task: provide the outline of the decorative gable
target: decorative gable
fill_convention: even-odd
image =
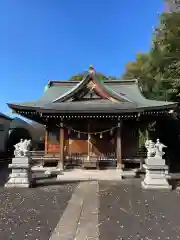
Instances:
[[[82,94],[78,96],[77,94],[76,97],[73,98],[72,101],[80,101],[84,100],[82,101],[91,100],[95,100],[99,99],[99,100],[103,98],[97,94],[94,89],[88,89],[88,91],[86,91]]]
[[[118,94],[112,90],[105,86],[104,82],[103,82],[96,77],[95,71],[91,71],[86,75],[84,79],[80,82],[73,88],[65,94],[54,100],[53,102],[63,102],[80,101],[85,100],[102,99],[106,99],[113,102],[127,102],[128,100],[121,95]]]

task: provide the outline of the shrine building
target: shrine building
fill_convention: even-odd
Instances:
[[[64,168],[69,165],[73,164],[81,166],[91,164],[98,168],[104,161],[121,169],[126,159],[134,159],[138,157],[139,147],[139,127],[143,124],[147,125],[149,122],[162,120],[171,115],[178,105],[172,102],[151,100],[145,98],[140,91],[137,80],[108,80],[102,81],[92,66],[91,66],[82,81],[49,81],[48,86],[44,93],[38,100],[19,103],[8,103],[8,106],[16,113],[26,118],[42,124],[46,126],[44,157],[55,154],[58,165]]]

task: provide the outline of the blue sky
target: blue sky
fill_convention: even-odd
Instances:
[[[6,114],[10,112],[6,104],[8,102],[18,102],[38,99],[43,92],[45,86],[49,80],[67,80],[72,75],[87,70],[89,65],[93,64],[97,71],[110,75],[121,76],[127,62],[134,60],[137,52],[147,51],[150,47],[152,35],[152,27],[158,24],[158,13],[161,13],[164,5],[162,0],[92,0],[90,1],[84,0],[0,0],[0,27],[1,31],[0,44],[0,79],[1,83],[0,96],[0,111]]]

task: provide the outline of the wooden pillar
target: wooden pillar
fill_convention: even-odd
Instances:
[[[65,144],[64,137],[64,127],[63,123],[60,123],[60,157],[58,165],[59,168],[63,170],[64,166],[64,142]]]
[[[121,132],[122,122],[119,122],[118,125],[117,129],[116,142],[116,149],[117,165],[117,169],[122,169],[122,151],[121,136]]]
[[[48,129],[46,125],[45,132],[45,154],[49,153],[48,152]]]
[[[90,160],[91,155],[92,151],[92,147],[91,138],[92,138],[91,134],[89,134],[91,131],[91,124],[90,126],[91,122],[88,122],[88,160]]]

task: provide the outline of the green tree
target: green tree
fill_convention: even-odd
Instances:
[[[97,71],[96,76],[96,77],[102,80],[102,81],[109,80],[115,80],[119,78],[112,76],[107,77],[105,74],[101,73],[98,73]],[[82,81],[84,77],[85,77],[87,73],[80,73],[76,75],[74,75],[68,80],[75,81]]]
[[[73,81],[82,81],[84,77],[84,74],[81,73],[81,74],[74,75],[68,80]]]
[[[154,71],[154,67],[151,63],[151,61],[150,57],[148,53],[140,53],[136,55],[136,61],[132,62],[130,62],[126,65],[126,69],[125,72],[122,77],[124,79],[136,79],[138,80],[141,87],[145,96],[151,98],[153,97],[151,93],[152,93],[152,89],[155,83],[154,84],[154,79],[152,74],[155,70]]]
[[[141,54],[137,54],[135,62],[131,62],[127,64],[125,72],[122,77],[126,79],[133,78],[138,79],[144,93],[146,97],[152,98],[166,100],[180,101],[180,12],[174,13],[163,13],[160,17],[159,26],[155,30],[153,34],[152,43],[152,47],[148,53]]]
[[[150,57],[154,66],[156,70],[154,76],[156,84],[154,87],[158,90],[160,98],[167,100],[171,100],[176,101],[180,100],[180,95],[179,97],[180,91],[180,13],[163,13],[160,17],[160,24],[155,30],[153,37],[153,41],[152,48],[150,51]]]

